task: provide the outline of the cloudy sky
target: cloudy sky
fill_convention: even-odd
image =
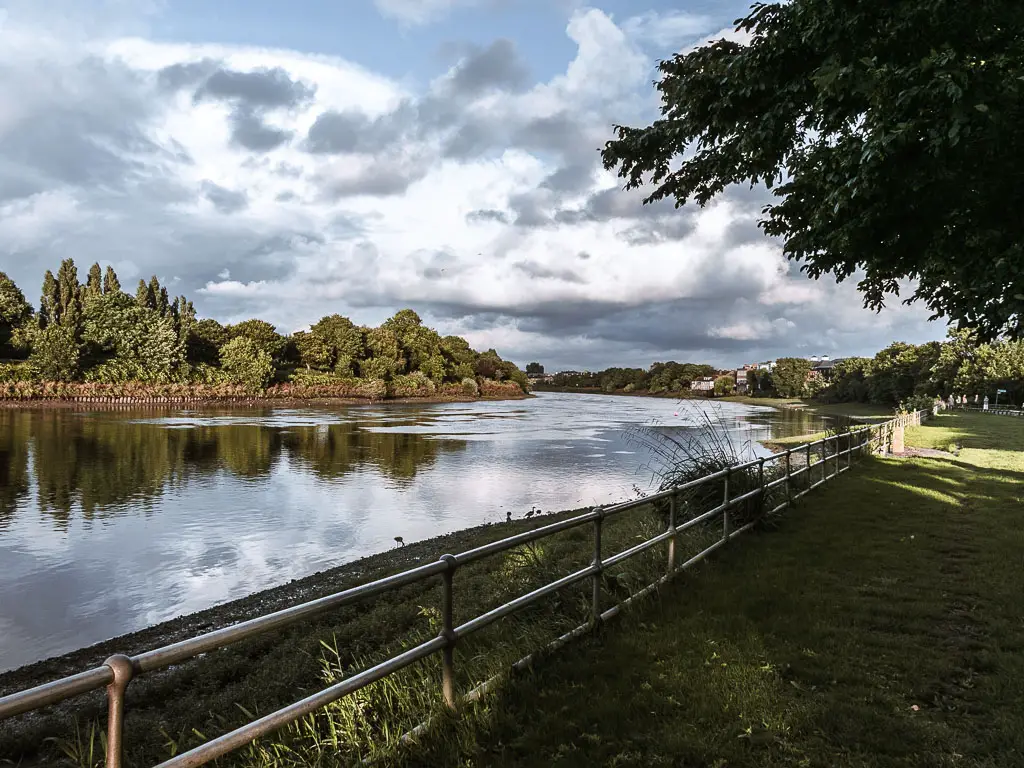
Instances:
[[[863,309],[852,282],[808,281],[754,225],[767,192],[738,186],[708,207],[645,206],[599,165],[599,151],[615,123],[644,125],[656,116],[655,63],[662,58],[731,32],[748,3],[716,0],[627,0],[333,0],[0,0],[0,266],[37,302],[42,271],[72,255],[83,272],[92,261],[114,264],[126,289],[152,274],[193,300],[200,314],[228,322],[259,316],[290,333],[334,311],[370,325],[409,305],[441,332],[465,335],[477,349],[492,347],[522,365],[535,358],[551,369],[639,365],[669,359],[735,364],[787,354],[870,354],[895,339],[918,342],[946,335],[924,308],[895,306],[879,315]]]

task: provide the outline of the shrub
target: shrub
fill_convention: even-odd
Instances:
[[[409,374],[397,375],[392,378],[389,390],[391,395],[395,397],[407,397],[428,396],[434,393],[435,385],[427,376],[419,371]]]
[[[0,363],[0,382],[26,382],[32,380],[32,373],[29,367],[23,362],[17,363]]]
[[[73,329],[60,324],[53,324],[41,331],[36,337],[30,360],[34,377],[41,381],[71,381],[78,377],[80,366],[80,351],[79,342]]]
[[[464,377],[461,382],[461,393],[468,396],[477,397],[480,393],[480,389],[475,379],[471,377]]]
[[[518,383],[507,381],[500,382],[487,379],[483,379],[479,384],[480,395],[484,397],[514,397],[523,393]]]
[[[936,400],[934,397],[926,395],[914,395],[900,402],[896,409],[896,413],[901,414],[907,414],[922,410],[930,410],[934,407]]]
[[[248,336],[240,335],[227,342],[220,350],[221,367],[232,383],[241,385],[251,392],[257,392],[266,388],[274,376],[274,367],[271,354]]]

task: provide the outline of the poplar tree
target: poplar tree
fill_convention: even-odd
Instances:
[[[45,328],[49,325],[56,322],[59,311],[59,295],[57,282],[53,274],[50,270],[46,270],[44,277],[42,288],[42,293],[40,303],[39,322],[40,328]]]
[[[102,295],[102,271],[99,263],[94,263],[89,269],[85,290],[85,298],[91,298]]]
[[[108,265],[104,276],[103,291],[104,294],[110,294],[119,292],[121,288],[118,278],[112,266]]]

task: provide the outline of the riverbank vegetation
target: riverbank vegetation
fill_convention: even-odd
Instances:
[[[771,370],[761,368],[746,371],[746,399],[766,399],[765,404],[802,399],[819,404],[864,404],[864,410],[890,414],[901,405],[908,408],[921,407],[930,398],[962,394],[994,401],[998,391],[1000,403],[1024,402],[1024,341],[1003,339],[983,344],[975,332],[968,330],[951,330],[946,341],[916,345],[896,341],[870,358],[852,357],[838,360],[824,374],[811,373],[814,362],[800,358],[779,358]],[[708,364],[656,362],[647,370],[639,368],[611,368],[596,372],[566,372],[555,374],[549,382],[535,385],[536,390],[690,397],[729,395],[730,388],[720,375],[711,394],[690,390],[691,381],[721,373]]]
[[[425,752],[410,752],[403,765],[499,766],[692,765],[768,768],[798,765],[857,765],[888,768],[910,765],[984,767],[1019,764],[1024,751],[1024,625],[1015,619],[1024,613],[1024,576],[1019,565],[1024,533],[1019,495],[1024,476],[1024,424],[1019,419],[978,414],[947,413],[906,433],[909,445],[959,450],[945,458],[875,459],[815,491],[776,525],[715,556],[706,568],[668,586],[657,601],[596,638],[533,667],[536,674],[513,682],[477,712],[477,730],[425,743]]]
[[[460,336],[440,336],[409,309],[401,310],[378,327],[359,326],[337,313],[320,319],[307,330],[283,335],[270,323],[255,318],[226,326],[211,318],[198,318],[191,302],[184,295],[172,299],[156,277],[140,282],[133,297],[123,291],[113,267],[91,266],[84,284],[79,282],[75,261],[66,259],[56,274],[46,271],[38,312],[29,304],[20,288],[0,272],[0,399],[25,400],[64,399],[158,401],[337,398],[372,399],[414,397],[448,399],[521,396],[530,390],[525,374],[491,349],[479,354]]]
[[[980,399],[987,396],[994,401],[998,393],[1001,402],[1018,403],[1024,400],[1024,341],[1002,340],[981,344],[974,332],[952,330],[945,342],[931,342],[919,345],[895,343],[881,351],[873,358],[848,358],[837,362],[827,383],[823,383],[814,394],[825,402],[859,402],[895,404],[915,396],[940,397],[963,394]]]

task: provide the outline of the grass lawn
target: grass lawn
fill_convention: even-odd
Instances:
[[[892,419],[893,409],[888,406],[864,403],[843,403],[827,404],[795,398],[754,398],[743,396],[724,397],[720,400],[756,405],[770,406],[780,408],[801,408],[814,413],[825,416],[846,416],[869,420],[874,419]]]
[[[656,601],[608,626],[600,638],[576,642],[490,697],[469,717],[476,727],[444,730],[405,756],[404,765],[521,766],[701,766],[723,768],[802,766],[1024,767],[1024,420],[979,414],[945,414],[925,426],[909,430],[908,445],[945,448],[955,442],[963,450],[947,459],[874,459],[811,494],[774,527],[745,537],[663,591]]]

